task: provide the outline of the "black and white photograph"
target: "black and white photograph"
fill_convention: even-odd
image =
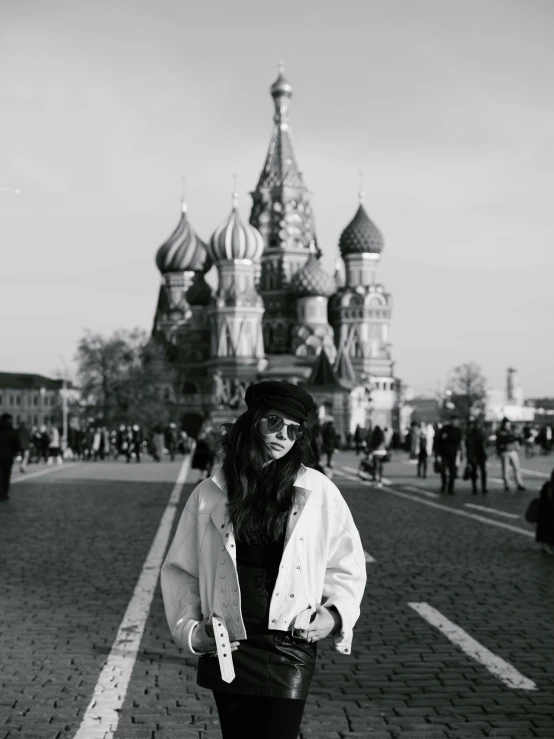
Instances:
[[[551,300],[554,265],[554,3],[545,0],[320,0],[205,0],[1,0],[0,19],[0,739],[554,739],[554,350]]]

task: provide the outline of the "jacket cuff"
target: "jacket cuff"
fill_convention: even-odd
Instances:
[[[194,650],[192,646],[192,633],[194,629],[200,622],[193,619],[178,619],[173,635],[175,642],[187,653],[194,655],[200,655],[201,653]]]
[[[358,616],[352,619],[352,605],[350,601],[344,609],[340,598],[331,598],[324,604],[327,608],[334,606],[340,615],[342,623],[338,631],[333,633],[333,643],[335,650],[342,654],[350,655],[353,636],[353,628]]]

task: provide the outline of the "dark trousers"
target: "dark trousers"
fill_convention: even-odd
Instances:
[[[297,739],[299,732],[306,701],[301,699],[278,698],[226,693],[213,691],[221,726],[223,739]]]
[[[456,455],[448,455],[442,457],[441,469],[442,487],[442,491],[446,490],[448,485],[448,492],[453,492],[454,488],[454,483],[457,474]]]
[[[427,453],[420,452],[418,456],[417,472],[417,476],[420,477],[426,478],[427,470],[427,463],[428,457]]]
[[[0,499],[8,497],[13,461],[8,462],[6,461],[0,461]]]
[[[470,468],[472,487],[473,492],[477,492],[477,487],[478,471],[480,474],[482,491],[487,491],[487,479],[486,460],[475,460],[470,463]]]

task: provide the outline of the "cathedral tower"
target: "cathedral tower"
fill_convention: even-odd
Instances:
[[[177,330],[181,329],[191,316],[191,310],[186,298],[187,291],[192,285],[195,273],[203,274],[211,268],[211,262],[207,255],[206,246],[193,231],[187,217],[187,202],[183,197],[180,220],[174,231],[158,250],[156,256],[156,264],[164,280],[160,288],[152,334],[174,344]]]
[[[376,272],[384,245],[383,238],[379,230],[367,215],[363,205],[364,193],[360,193],[360,205],[354,217],[342,233],[339,242],[339,247],[345,267],[345,283],[332,298],[330,305],[330,321],[335,331],[335,340],[338,349],[335,368],[351,364],[357,375],[367,386],[371,392],[377,407],[391,407],[394,403],[395,384],[393,372],[394,366],[390,350],[389,335],[392,307],[392,297],[376,279]],[[380,422],[391,426],[390,413],[381,417]]]
[[[208,254],[217,267],[219,278],[217,293],[212,300],[208,312],[210,322],[211,340],[210,358],[206,364],[207,369],[217,368],[225,378],[252,379],[265,360],[262,330],[263,301],[256,291],[255,280],[257,269],[264,245],[260,233],[251,225],[242,223],[238,209],[238,194],[234,193],[231,214],[214,232],[208,245]]]
[[[292,277],[306,262],[309,256],[309,246],[313,242],[319,256],[310,201],[310,195],[297,164],[292,147],[288,110],[293,91],[291,86],[285,78],[281,64],[278,78],[270,89],[275,108],[273,129],[266,161],[255,191],[251,193],[253,200],[250,222],[262,235],[265,244],[261,262],[261,271],[259,291],[264,300],[265,309],[263,328],[265,348],[268,353],[281,354],[291,353],[291,331],[296,319],[295,306],[289,295],[288,290]]]

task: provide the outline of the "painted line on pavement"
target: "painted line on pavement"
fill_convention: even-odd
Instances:
[[[510,688],[531,691],[538,690],[537,685],[531,680],[523,675],[509,663],[496,655],[474,639],[460,627],[453,623],[437,610],[426,603],[407,603],[410,607],[447,637],[450,641],[458,647],[466,654],[481,664],[492,674]]]
[[[368,552],[364,550],[365,562],[368,563],[375,563],[376,561]]]
[[[427,497],[436,498],[440,498],[439,494],[424,490],[421,488],[416,487],[408,485],[404,485],[403,487],[407,489],[424,495]]]
[[[191,456],[186,456],[182,464],[175,484],[161,519],[158,529],[114,641],[109,655],[102,670],[94,690],[93,696],[74,739],[112,739],[117,729],[121,708],[125,699],[144,629],[149,613],[172,527],[188,472]]]
[[[73,463],[64,463],[61,465],[54,465],[50,466],[46,469],[30,473],[21,473],[21,475],[16,478],[11,480],[11,485],[15,484],[51,473],[55,471],[59,471],[77,466],[82,463],[78,462]]]
[[[521,519],[521,514],[515,514],[483,506],[477,505],[479,504],[466,503],[465,506],[466,507],[487,512],[490,512],[498,515],[507,517],[513,519]]]
[[[481,522],[532,538],[534,539],[535,535],[534,531],[523,529],[503,522],[488,518],[459,509],[447,506],[402,492],[391,487],[387,482],[387,487],[383,488],[384,492],[400,497],[440,510]],[[369,485],[371,484],[360,480],[361,484]]]
[[[356,476],[354,476],[348,473],[343,471],[345,469],[332,468],[334,473],[335,472],[340,476],[352,481],[357,481],[360,479]]]

